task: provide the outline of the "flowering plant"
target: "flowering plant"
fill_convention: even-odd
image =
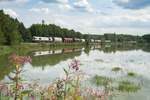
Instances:
[[[17,65],[23,64],[23,65],[27,63],[31,63],[32,61],[32,59],[30,57],[24,56],[12,55],[8,57],[8,60],[13,63]]]
[[[23,84],[22,79],[19,75],[19,73],[23,72],[19,69],[19,67],[20,64],[25,64],[32,61],[30,57],[26,57],[13,55],[14,56],[10,56],[8,59],[16,65],[16,68],[15,77],[9,77],[13,82],[13,84],[0,84],[0,99],[3,100],[8,100],[12,99],[17,100],[24,100],[22,99],[29,100],[104,100],[105,98],[105,93],[98,90],[95,90],[91,88],[87,87],[82,87],[81,83],[80,82],[82,77],[86,75],[87,74],[80,70],[79,65],[79,61],[74,59],[69,67],[69,69],[64,69],[65,74],[65,78],[59,79],[61,78],[59,78],[54,81],[50,85],[45,87],[41,87],[39,84],[40,79],[38,79],[34,80],[34,83],[27,84]]]
[[[17,100],[18,98],[22,99],[23,98],[23,94],[25,94],[31,91],[25,90],[24,91],[24,86],[23,86],[21,77],[18,75],[23,71],[18,68],[20,67],[18,66],[23,65],[27,63],[31,63],[32,61],[33,60],[29,57],[23,56],[14,55],[12,55],[8,57],[8,60],[14,64],[15,64],[16,68],[15,75],[14,77],[10,77],[9,75],[10,80],[14,81],[13,82],[13,86],[12,84],[13,88],[12,90],[13,90],[12,96],[14,96],[14,100]]]

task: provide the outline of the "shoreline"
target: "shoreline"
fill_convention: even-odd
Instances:
[[[129,43],[89,43],[87,46],[86,43],[22,43],[19,45],[13,45],[15,46],[7,45],[0,45],[0,55],[4,55],[8,54],[15,53],[23,55],[25,55],[29,52],[35,51],[46,50],[51,50],[49,49],[53,50],[61,48],[77,48],[90,46],[99,45],[103,47],[108,46],[136,46],[134,45],[139,46],[146,46],[150,44],[140,43],[135,43],[137,44]]]
[[[8,46],[10,45],[0,45],[0,55],[4,55],[14,53],[21,54],[21,55],[23,54],[24,55],[28,53],[28,52],[35,51],[54,49],[63,48],[65,48],[76,47],[74,48],[78,47],[82,47],[86,46],[86,43],[22,43],[19,45],[10,46],[12,45]],[[91,43],[88,45],[99,45],[101,44],[95,43]]]

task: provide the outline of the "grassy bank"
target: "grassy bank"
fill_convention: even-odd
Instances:
[[[87,45],[84,43],[21,43],[23,44],[12,46],[4,46],[4,45],[2,46],[1,44],[0,49],[0,55],[10,54],[12,53],[16,53],[22,55],[26,55],[28,52],[42,50],[53,50],[61,48],[79,48]],[[88,44],[91,45],[98,45],[95,43],[91,43],[93,44]]]
[[[0,55],[2,55],[10,53],[13,51],[11,47],[9,46],[0,46]]]

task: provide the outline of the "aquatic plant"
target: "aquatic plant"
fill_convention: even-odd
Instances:
[[[107,78],[109,77],[95,75],[92,79],[92,83],[96,84],[96,86],[102,86],[106,87],[110,85],[112,83],[113,79],[111,78]]]
[[[124,81],[120,81],[118,86],[118,90],[122,92],[136,92],[141,89],[140,85],[135,84],[134,82],[130,82],[129,80],[122,80]]]
[[[96,62],[104,62],[104,60],[102,59],[95,59]]]
[[[115,67],[111,69],[113,70],[111,71],[117,72],[121,70],[121,68],[119,67]]]
[[[134,74],[136,73],[130,72],[129,71],[127,75],[132,77],[136,75]]]

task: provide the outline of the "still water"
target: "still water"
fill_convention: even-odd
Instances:
[[[112,93],[116,96],[113,96],[113,100],[150,100],[150,49],[149,47],[129,46],[115,46],[107,45],[103,46],[94,46],[86,48],[86,47],[75,48],[59,49],[44,51],[39,51],[29,52],[27,55],[31,56],[32,60],[32,64],[27,64],[21,68],[26,71],[21,75],[26,79],[31,80],[39,78],[41,79],[41,84],[45,84],[45,85],[51,82],[58,77],[63,77],[64,75],[63,68],[67,68],[67,67],[71,62],[74,58],[80,61],[80,69],[89,74],[91,76],[86,79],[86,80],[82,82],[85,86],[86,85],[96,88],[108,87],[112,89],[113,87],[113,89]],[[8,76],[8,75],[12,76],[12,71],[16,70],[15,69],[9,62],[8,64],[8,56],[10,55],[3,55],[1,56],[0,57],[0,82],[5,82],[9,81]],[[107,81],[108,86],[104,86],[107,84],[100,84],[102,80],[97,80],[99,79],[104,79],[103,81],[109,79],[112,81]],[[123,86],[125,82],[130,84],[128,84],[127,88],[126,85],[123,89],[121,86]],[[119,70],[114,71],[113,68],[119,68]],[[100,78],[97,77],[102,77]]]

